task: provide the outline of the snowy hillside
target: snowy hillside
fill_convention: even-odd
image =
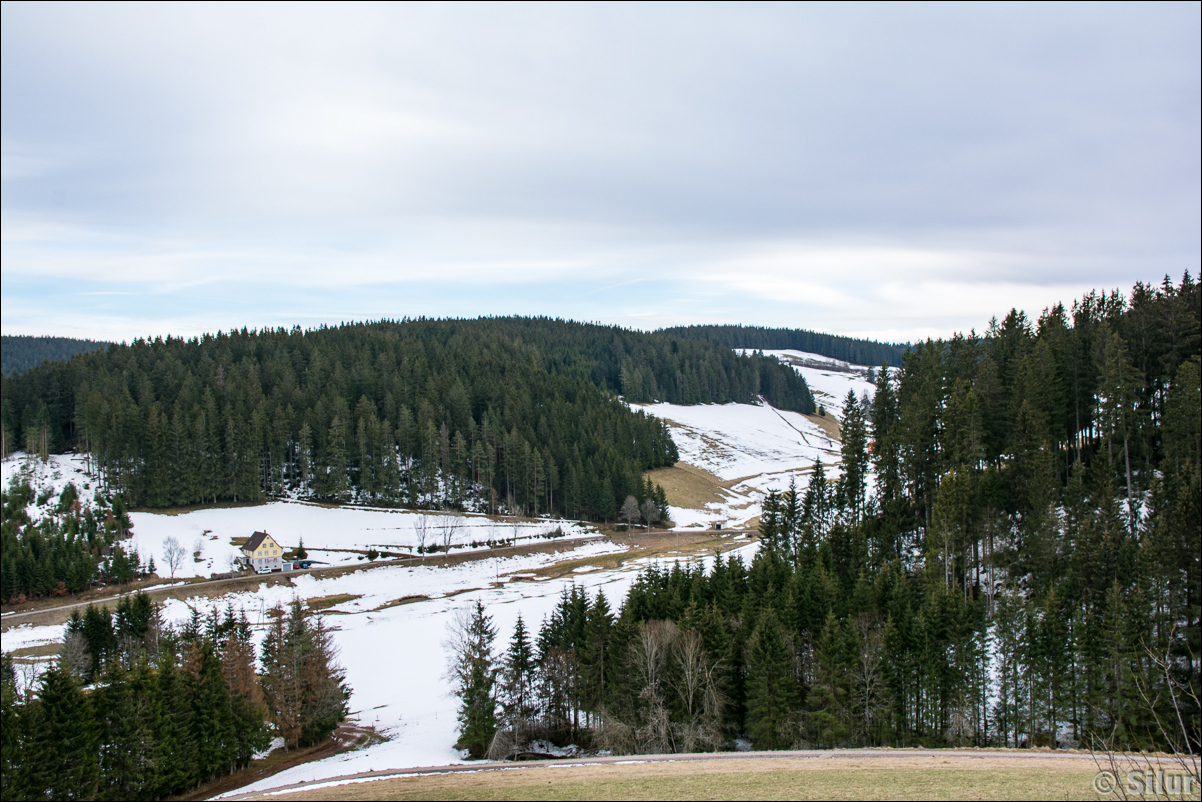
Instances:
[[[805,380],[817,404],[841,418],[843,411],[843,405],[849,390],[854,391],[857,397],[874,397],[875,387],[868,379],[868,367],[855,365],[813,353],[788,350],[763,352],[791,365]]]
[[[637,407],[668,422],[682,462],[713,475],[714,493],[721,498],[699,507],[672,506],[673,520],[680,526],[707,526],[718,520],[731,527],[751,526],[761,511],[761,501],[770,490],[783,491],[793,481],[800,490],[806,488],[814,461],[821,460],[829,479],[839,474],[840,444],[815,417],[777,409],[765,404],[692,405],[652,404]],[[842,417],[847,392],[872,399],[875,387],[868,379],[868,369],[811,353],[796,351],[763,351],[791,365],[804,378],[816,400],[836,422]]]
[[[78,493],[79,502],[83,505],[93,503],[99,484],[85,472],[85,457],[70,454],[64,455],[51,455],[46,462],[36,458],[32,459],[18,451],[0,462],[0,485],[7,490],[14,480],[27,482],[36,492],[35,502],[26,508],[31,520],[35,522],[41,519],[47,507],[56,504],[66,486],[73,483]]]
[[[519,614],[536,628],[571,584],[603,592],[617,606],[646,561],[633,561],[618,569],[591,566],[586,562],[626,548],[610,542],[580,542],[587,529],[570,521],[519,522],[518,538],[536,537],[558,527],[567,535],[559,553],[482,559],[453,566],[378,566],[330,578],[292,576],[293,584],[165,603],[165,617],[180,624],[196,609],[244,609],[261,635],[269,608],[296,599],[337,601],[322,613],[332,627],[354,693],[350,705],[360,724],[377,726],[390,740],[365,749],[296,767],[237,792],[260,791],[295,782],[319,780],[355,772],[456,762],[456,704],[445,678],[447,657],[441,644],[455,612],[480,599],[494,618],[502,641],[507,639]],[[426,524],[427,543],[438,543],[449,526],[457,543],[514,537],[513,523],[472,515],[443,515],[278,501],[255,506],[205,509],[178,514],[134,513],[131,543],[142,555],[161,555],[165,538],[172,537],[201,554],[201,561],[189,561],[179,576],[196,576],[226,570],[240,540],[256,530],[268,530],[287,547],[302,540],[312,557],[332,563],[357,564],[364,549],[406,554],[418,545],[420,525]],[[819,459],[835,475],[840,449],[829,422],[763,405],[736,404],[689,406],[654,404],[639,408],[670,423],[682,461],[710,477],[721,500],[700,508],[672,507],[673,518],[680,527],[699,527],[718,519],[733,525],[753,523],[767,490],[786,488],[791,480],[804,488],[813,462]],[[848,390],[871,395],[865,369],[835,364],[825,368],[798,351],[776,354],[802,374],[819,401],[836,417]],[[54,496],[70,480],[81,490],[88,481],[79,458],[64,456],[26,466],[36,487],[42,485]],[[5,649],[52,643],[62,639],[63,626],[20,627],[4,632]],[[535,572],[564,559],[583,559],[584,564],[566,577],[545,580]],[[2,463],[5,483],[27,463],[14,458]],[[758,545],[752,542],[738,550],[748,561]]]

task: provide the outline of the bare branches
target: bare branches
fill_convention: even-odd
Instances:
[[[170,570],[172,580],[177,570],[180,568],[186,555],[186,549],[174,536],[169,536],[163,541],[164,559]]]

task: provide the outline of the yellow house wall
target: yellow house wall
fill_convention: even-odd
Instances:
[[[258,549],[253,553],[252,557],[264,557],[279,556],[282,552],[282,548],[270,537],[265,539]],[[272,549],[276,550],[276,554],[272,554]]]

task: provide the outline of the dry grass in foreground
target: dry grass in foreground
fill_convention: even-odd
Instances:
[[[597,765],[567,765],[399,777],[278,794],[273,800],[463,799],[504,800],[611,799],[783,799],[1099,799],[1091,784],[1097,769],[1091,760],[977,757],[962,753],[914,757],[733,759]]]

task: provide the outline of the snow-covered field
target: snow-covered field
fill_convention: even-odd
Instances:
[[[455,763],[463,759],[453,746],[457,738],[456,703],[445,675],[449,657],[442,645],[456,612],[481,600],[499,628],[498,648],[504,647],[519,614],[535,629],[553,609],[563,592],[574,584],[587,589],[591,595],[601,590],[616,606],[647,561],[636,561],[618,569],[576,570],[569,578],[539,579],[533,572],[557,561],[601,556],[621,551],[625,547],[608,542],[564,543],[562,553],[483,559],[448,567],[420,566],[378,566],[331,578],[303,575],[293,576],[294,588],[282,586],[165,603],[164,618],[179,625],[190,617],[193,606],[203,614],[213,609],[245,610],[261,638],[269,609],[280,603],[340,595],[359,596],[321,612],[332,629],[353,693],[350,703],[353,720],[375,727],[390,740],[367,748],[298,766],[236,792],[262,791],[292,783],[314,781],[362,771]],[[62,640],[63,626],[16,627],[4,633],[5,650]],[[757,544],[751,543],[738,550],[749,561]],[[429,598],[398,605],[387,605],[407,596]]]
[[[456,703],[445,676],[448,657],[442,645],[455,612],[481,599],[497,625],[501,648],[511,634],[518,615],[536,629],[572,584],[586,588],[591,595],[601,590],[616,605],[624,596],[643,564],[639,560],[620,569],[577,573],[570,578],[535,581],[507,581],[497,588],[492,560],[443,569],[381,568],[334,580],[317,580],[296,591],[308,594],[358,593],[375,586],[384,591],[373,598],[385,598],[397,571],[411,572],[405,580],[436,593],[454,593],[467,587],[480,589],[370,612],[368,598],[334,607],[334,611],[351,611],[346,615],[328,615],[326,621],[339,627],[336,637],[354,694],[350,703],[361,725],[374,725],[392,739],[385,743],[296,767],[238,791],[244,793],[364,771],[448,764],[462,759],[452,747],[457,738]],[[548,560],[542,555],[500,561],[501,579],[525,572]],[[585,545],[570,556],[601,553],[602,545]],[[755,544],[748,545],[744,559],[749,559]],[[362,584],[346,580],[362,575]],[[248,595],[247,601],[258,604],[257,596]],[[225,598],[213,602],[224,606]],[[186,609],[171,614],[186,615]]]
[[[416,554],[421,524],[426,524],[426,545],[442,545],[444,536],[449,536],[453,546],[468,547],[473,542],[507,539],[529,540],[559,530],[567,537],[579,538],[591,530],[573,521],[551,520],[509,522],[493,520],[483,515],[411,512],[398,510],[351,507],[331,507],[295,501],[274,501],[250,507],[202,509],[177,515],[132,513],[133,535],[131,542],[142,556],[156,555],[160,576],[168,573],[162,559],[164,539],[174,537],[192,553],[200,546],[201,559],[189,558],[175,576],[203,576],[229,570],[242,542],[256,531],[267,531],[286,548],[296,547],[302,539],[309,558],[334,565],[355,563],[364,559],[362,552],[369,549],[396,554]]]
[[[192,554],[174,573],[174,578],[188,578],[229,571],[242,543],[256,531],[268,531],[285,549],[297,546],[302,539],[310,559],[334,565],[361,562],[367,549],[396,554],[415,554],[421,540],[420,527],[425,526],[425,545],[443,545],[446,537],[454,548],[492,540],[530,541],[558,530],[567,538],[580,538],[593,530],[574,521],[545,519],[534,521],[494,520],[484,515],[434,512],[424,513],[382,508],[332,507],[298,501],[273,501],[254,506],[202,509],[179,514],[131,512],[132,535],[124,544],[128,550],[136,550],[144,561],[153,556],[159,576],[171,576],[164,557],[164,541],[173,537]],[[6,489],[14,476],[25,475],[40,496],[50,490],[53,505],[68,482],[74,482],[83,500],[92,500],[97,484],[84,473],[84,458],[74,455],[52,455],[47,463],[18,454],[0,463],[0,479]],[[26,509],[35,521],[44,508],[34,503]]]

